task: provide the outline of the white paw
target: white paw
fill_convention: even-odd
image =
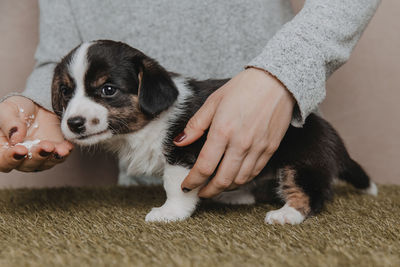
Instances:
[[[371,181],[370,184],[370,185],[367,189],[363,190],[363,193],[368,194],[373,196],[377,196],[378,194],[378,189],[375,183]]]
[[[266,214],[265,222],[269,224],[282,224],[280,225],[287,224],[299,224],[304,221],[305,217],[298,211],[295,209],[285,204],[282,208],[277,210],[271,211]]]
[[[215,201],[226,204],[237,205],[250,205],[255,203],[255,199],[254,195],[247,191],[243,191],[237,190],[238,191],[224,192],[221,193],[213,199]]]
[[[172,207],[168,205],[163,205],[163,206],[156,208],[154,208],[146,215],[145,220],[147,222],[168,222],[181,221],[186,219],[191,216],[191,212],[185,212],[184,210],[180,210],[176,207]]]

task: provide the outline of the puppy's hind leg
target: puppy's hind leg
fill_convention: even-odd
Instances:
[[[278,194],[286,204],[280,209],[268,212],[264,221],[269,224],[299,224],[312,213],[318,212],[321,208],[330,191],[330,179],[323,174],[313,170],[296,170],[290,167],[286,167],[279,170],[278,175],[279,183]]]
[[[198,193],[199,189],[195,189],[187,193],[182,192],[181,188],[181,184],[189,172],[190,170],[181,166],[171,165],[167,164],[164,170],[164,174],[163,178],[164,182],[164,187],[166,191],[167,199],[165,203],[160,207],[152,209],[147,215],[145,220],[148,222],[169,222],[185,220],[193,214],[199,201]]]

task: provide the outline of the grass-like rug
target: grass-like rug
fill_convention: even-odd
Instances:
[[[307,220],[302,225],[271,226],[263,223],[267,211],[276,207],[264,204],[252,206],[225,206],[213,204],[203,204],[193,217],[184,222],[168,224],[149,224],[144,222],[145,215],[154,206],[162,205],[165,195],[160,187],[148,188],[139,187],[123,188],[80,188],[0,190],[0,265],[31,266],[51,266],[56,265],[79,266],[152,266],[295,266],[400,266],[400,186],[381,186],[378,198],[360,194],[348,187],[339,187],[333,202],[327,205],[323,213]]]

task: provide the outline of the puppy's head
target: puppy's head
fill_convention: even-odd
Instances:
[[[115,135],[130,133],[141,129],[152,119],[172,105],[178,96],[178,92],[167,71],[160,66],[156,61],[148,57],[141,52],[123,43],[105,40],[101,40],[88,43],[84,43],[72,50],[55,68],[52,86],[52,103],[54,112],[60,117],[62,131],[67,140],[83,145],[91,145],[108,139]]]

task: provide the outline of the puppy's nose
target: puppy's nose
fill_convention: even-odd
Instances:
[[[86,129],[85,130],[85,125],[86,119],[80,116],[76,116],[78,117],[73,117],[68,119],[67,122],[67,124],[70,130],[75,133],[80,134],[84,133]]]

